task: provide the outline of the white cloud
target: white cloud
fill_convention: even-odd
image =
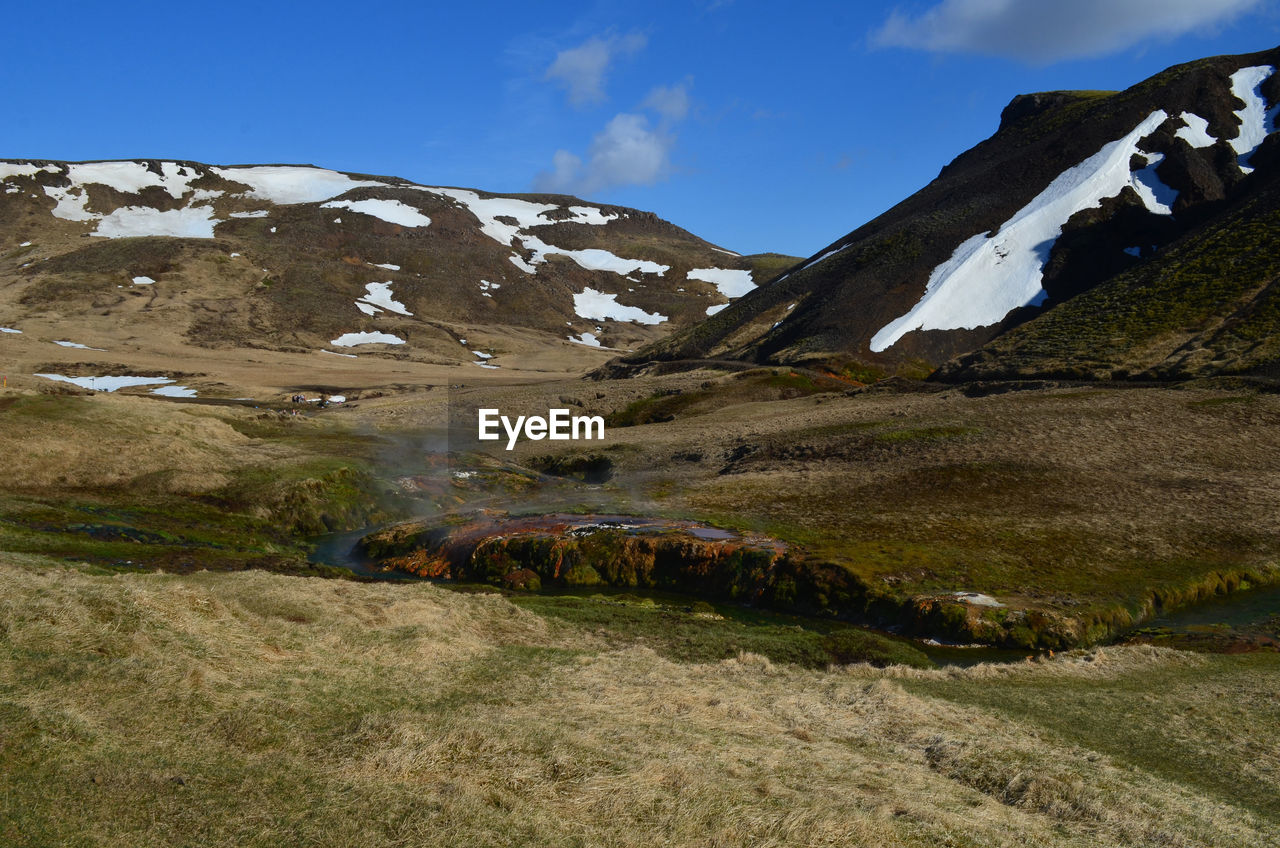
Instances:
[[[1150,37],[1173,37],[1226,21],[1258,4],[1258,0],[1027,0],[944,0],[916,17],[895,11],[871,37],[873,45],[906,47],[938,52],[967,52],[1008,57],[1039,64],[1072,58],[1102,55],[1123,49]]]
[[[545,78],[557,81],[567,89],[570,102],[576,106],[589,105],[605,101],[604,83],[610,64],[618,57],[632,54],[643,48],[648,40],[643,34],[634,33],[626,36],[593,37],[577,47],[561,51],[546,72]]]
[[[539,174],[535,181],[535,190],[588,194],[619,185],[650,185],[666,176],[670,169],[670,154],[674,138],[660,128],[652,128],[644,115],[621,113],[614,117],[592,141],[586,163],[568,151],[557,151],[553,159],[553,170]]]
[[[685,81],[671,86],[658,86],[652,89],[642,104],[642,108],[650,109],[662,116],[666,121],[673,122],[680,121],[687,115],[690,104],[688,92],[689,81]]]

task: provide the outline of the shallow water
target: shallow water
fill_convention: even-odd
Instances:
[[[1217,597],[1207,602],[1163,614],[1144,623],[1142,627],[1165,627],[1176,630],[1183,630],[1206,627],[1224,627],[1236,629],[1258,627],[1280,614],[1280,585],[1251,589]]]

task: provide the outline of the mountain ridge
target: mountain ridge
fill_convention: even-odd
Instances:
[[[777,256],[744,257],[716,246],[648,212],[556,194],[505,195],[476,189],[422,185],[400,178],[285,164],[221,166],[182,160],[0,160],[0,326],[62,328],[93,348],[164,335],[170,348],[238,348],[298,353],[352,353],[434,364],[473,362],[490,370],[548,361],[558,369],[573,358],[567,348],[630,349],[699,319],[749,289],[780,262]],[[480,332],[491,342],[483,359],[467,340]],[[526,363],[503,361],[502,354],[522,356]]]
[[[964,355],[1133,267],[1233,207],[1253,191],[1252,171],[1271,168],[1275,106],[1280,101],[1279,48],[1252,54],[1212,57],[1174,66],[1121,92],[1071,91],[1018,95],[1004,108],[997,132],[949,162],[927,186],[708,320],[611,362],[599,374],[630,374],[651,361],[720,358],[767,364],[810,364],[866,381],[893,374],[924,377],[954,357]],[[928,304],[940,293],[951,295],[952,303]],[[1007,269],[1021,262],[1019,274]]]

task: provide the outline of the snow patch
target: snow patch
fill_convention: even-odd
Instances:
[[[69,188],[53,186],[41,186],[45,194],[55,200],[56,204],[51,213],[56,218],[73,221],[84,221],[97,220],[99,216],[86,210],[88,195],[83,188],[75,187]]]
[[[715,247],[712,247],[711,249],[721,253],[736,257],[741,257],[741,254],[731,251]]]
[[[742,296],[756,288],[750,270],[738,270],[711,268],[697,268],[689,270],[686,279],[707,282],[715,285],[721,295],[731,300]]]
[[[1141,252],[1141,248],[1138,246],[1134,246],[1132,247],[1127,247],[1123,249],[1123,252],[1133,257],[1140,257]]]
[[[105,349],[90,347],[83,344],[62,340],[52,342],[55,344],[65,348],[99,351],[105,352]]]
[[[132,285],[153,285],[156,281],[148,276],[142,275],[132,277]]]
[[[623,305],[616,302],[617,295],[600,292],[588,287],[582,292],[574,295],[574,311],[579,317],[595,320],[607,320],[630,321],[647,325],[655,325],[668,321],[667,317],[657,313],[649,313],[637,307]]]
[[[579,337],[567,336],[568,340],[573,343],[596,348],[603,348],[603,346],[594,333],[588,332],[582,332]]]
[[[342,347],[349,347],[367,344],[389,344],[393,345],[406,344],[405,340],[391,334],[380,332],[355,332],[344,334],[330,342],[333,346]]]
[[[1139,191],[1128,165],[1140,141],[1168,118],[1164,110],[1156,110],[1127,135],[1105,145],[1099,152],[1057,176],[1043,191],[992,234],[985,232],[974,235],[958,246],[950,258],[934,269],[922,297],[909,312],[886,325],[871,339],[870,350],[881,353],[908,332],[921,329],[968,329],[996,324],[1015,308],[1041,304],[1048,295],[1041,286],[1044,264],[1066,221],[1077,212],[1100,205],[1102,199],[1116,195],[1128,185],[1137,189],[1152,212],[1166,212],[1167,206],[1151,204],[1154,191],[1149,184]]]
[[[374,267],[378,267],[386,270],[397,271],[401,271],[401,266],[393,264],[373,263],[369,263]]]
[[[530,274],[536,274],[537,269],[525,261],[524,259],[517,255],[513,254],[509,258],[512,263],[518,268],[523,271]]]
[[[503,197],[482,198],[474,192],[461,189],[435,188],[425,188],[424,190],[452,198],[468,209],[481,223],[481,232],[508,248],[521,229],[554,223],[548,219],[541,217],[541,213],[560,208],[555,204],[545,204]],[[516,224],[496,220],[500,217],[514,219]]]
[[[1245,104],[1245,108],[1234,112],[1240,123],[1238,136],[1230,141],[1230,145],[1237,154],[1239,167],[1246,175],[1254,170],[1249,165],[1249,159],[1268,134],[1274,130],[1274,121],[1277,109],[1267,110],[1260,89],[1261,84],[1274,73],[1275,67],[1268,65],[1241,68],[1231,75],[1231,92]]]
[[[163,377],[133,376],[126,375],[116,376],[99,376],[73,377],[57,374],[39,373],[35,376],[55,381],[71,383],[80,387],[97,391],[113,392],[121,388],[173,383],[172,379]]]
[[[992,607],[1004,607],[1005,605],[1001,603],[991,596],[979,593],[971,592],[954,592],[951,597],[964,603],[972,605]]]
[[[5,327],[0,327],[0,333],[13,334],[22,334],[22,331],[16,329]]]
[[[706,308],[706,315],[711,316],[716,314],[728,307],[730,304],[726,303],[724,304],[714,305]]]
[[[193,398],[197,397],[197,391],[181,385],[169,385],[151,390],[151,394],[165,397],[184,398]]]
[[[27,163],[0,162],[0,180],[6,180],[12,177],[27,177],[36,175],[45,169],[35,165]]]
[[[534,253],[530,262],[517,255],[511,257],[512,263],[527,273],[537,274],[536,265],[544,263],[548,255],[566,255],[583,268],[625,274],[637,271],[661,275],[671,267],[643,260],[624,259],[606,251],[597,249],[569,250],[549,245],[535,237],[524,234],[521,230],[560,223],[542,214],[562,208],[556,205],[502,197],[482,198],[474,192],[458,189],[422,187],[423,190],[449,197],[465,206],[479,221],[482,232],[505,247],[517,246]],[[574,206],[568,209],[575,216],[565,222],[599,225],[619,217],[615,214],[607,215],[592,207]]]
[[[269,216],[269,210],[256,210],[254,211],[248,211],[234,212],[230,213],[230,217],[235,218],[259,218]]]
[[[364,187],[378,187],[386,185],[378,181],[354,180],[344,174],[325,169],[301,166],[254,166],[237,168],[212,167],[211,171],[222,178],[249,186],[251,196],[274,203],[284,205],[328,201],[355,188]]]
[[[340,353],[332,351],[324,350],[319,350],[320,353],[348,358],[357,358],[357,355],[351,354]]]
[[[1175,132],[1175,137],[1181,138],[1194,148],[1201,148],[1210,146],[1216,143],[1218,139],[1208,134],[1208,120],[1195,114],[1183,111],[1180,117],[1186,125]]]
[[[474,355],[478,358],[485,360],[492,359],[494,355],[479,351],[472,351]]]
[[[844,250],[849,245],[845,245],[838,248],[833,249],[823,254],[807,263],[798,270],[802,271],[805,270],[822,262],[828,258]]]
[[[575,216],[562,221],[590,225],[604,225],[620,216],[616,213],[605,214],[599,208],[582,206],[569,206],[569,211]]]
[[[1139,152],[1147,158],[1147,166],[1133,173],[1133,187],[1149,211],[1159,214],[1172,214],[1172,205],[1178,193],[1162,181],[1155,171],[1165,157],[1162,153],[1146,154]]]
[[[162,211],[147,207],[124,207],[116,210],[101,219],[93,235],[110,238],[153,236],[166,236],[196,238],[214,238],[214,226],[222,221],[213,217],[213,208],[208,206],[193,206],[166,211]]]
[[[375,314],[364,307],[367,306],[382,309],[405,316],[413,316],[403,304],[393,299],[393,294],[391,289],[392,281],[382,283],[375,282],[366,284],[367,294],[356,302],[357,307],[367,314]]]
[[[189,183],[198,178],[197,174],[173,162],[160,162],[161,174],[156,173],[140,162],[129,161],[94,162],[67,165],[67,176],[74,185],[100,184],[124,193],[135,194],[145,188],[153,186],[161,187],[175,199],[179,199],[190,190]]]
[[[393,224],[410,227],[424,227],[430,224],[431,219],[417,210],[397,200],[372,199],[354,201],[348,200],[336,200],[322,204],[322,208],[343,208],[373,217]],[[340,217],[335,223],[341,222]]]

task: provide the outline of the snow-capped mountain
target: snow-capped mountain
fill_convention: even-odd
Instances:
[[[267,165],[222,167],[175,161],[58,162],[0,160],[0,325],[19,331],[29,322],[76,317],[76,333],[94,339],[93,323],[137,323],[136,333],[179,332],[190,345],[342,353],[355,347],[441,361],[472,356],[461,340],[469,326],[537,333],[546,342],[626,349],[638,346],[705,317],[751,289],[777,265],[720,249],[646,212],[550,195],[503,196],[475,190],[420,185],[396,178],[343,173],[310,166]]]
[[[1096,334],[1063,324],[1069,313],[1088,323],[1127,299],[1107,287],[1161,271],[1165,279],[1182,267],[1191,244],[1213,235],[1221,248],[1195,272],[1219,282],[1202,292],[1180,285],[1168,287],[1139,308],[1182,320],[1129,321],[1111,328],[1140,346],[1151,336],[1168,336],[1147,358],[1196,342],[1189,327],[1221,323],[1227,315],[1256,309],[1259,292],[1273,280],[1265,262],[1242,274],[1239,251],[1276,254],[1278,232],[1255,220],[1274,206],[1269,199],[1277,149],[1276,115],[1280,108],[1279,48],[1264,53],[1210,58],[1172,68],[1123,92],[1056,92],[1019,96],[1004,109],[997,133],[955,159],[924,189],[709,319],[702,328],[674,335],[617,363],[623,371],[651,359],[722,357],[771,362],[810,362],[865,378],[894,372],[921,375],[1024,324],[1020,339],[1057,314],[1053,338],[1096,339]],[[1205,366],[1173,372],[1248,371],[1280,354],[1268,345],[1233,343],[1232,352],[1179,357]],[[1153,374],[1164,359],[1115,362],[1104,354],[1100,368],[1073,369],[1072,363],[1055,362],[1058,372]],[[1227,249],[1220,243],[1241,214],[1254,223],[1253,242]],[[1105,296],[1110,307],[1072,312],[1063,309],[1085,293]],[[1078,347],[1053,353],[1059,359],[1088,353]],[[943,372],[960,377],[957,365]]]

